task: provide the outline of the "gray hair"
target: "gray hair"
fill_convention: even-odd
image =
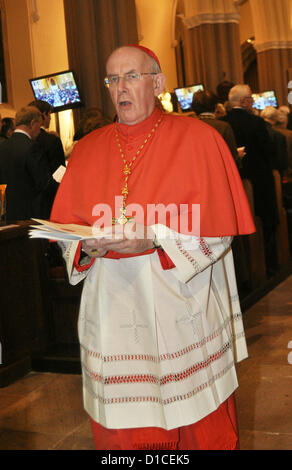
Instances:
[[[150,60],[151,68],[151,72],[156,73],[162,73],[160,66],[158,64],[155,59],[149,56],[148,56]]]
[[[250,95],[251,90],[249,86],[250,85],[242,84],[238,84],[231,88],[229,92],[228,99],[229,102],[231,107],[233,107],[240,104],[240,99],[245,98]]]
[[[30,126],[30,125],[33,120],[37,121],[41,121],[42,117],[41,113],[36,107],[32,106],[28,106],[21,108],[16,114],[15,119],[15,123],[16,127],[20,126],[21,125]]]
[[[270,106],[265,107],[261,112],[261,117],[266,120],[269,120],[273,121],[276,126],[284,128],[287,126],[288,118],[287,119],[287,114],[279,109],[274,108],[276,107]]]
[[[278,117],[276,125],[279,127],[283,128],[287,128],[288,120],[288,115],[284,112],[279,110],[278,113]]]
[[[283,105],[278,108],[280,112],[282,112],[286,114],[289,114],[290,113],[290,109],[289,106],[285,105]]]
[[[274,107],[272,106],[268,106],[262,110],[260,116],[264,119],[272,120],[272,121],[276,122],[278,121],[279,111]]]

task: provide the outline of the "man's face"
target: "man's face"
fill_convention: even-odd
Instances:
[[[120,122],[129,125],[134,125],[146,119],[153,111],[155,104],[155,98],[158,94],[156,84],[157,75],[143,75],[140,80],[134,83],[129,82],[120,77],[118,83],[109,87],[109,92],[119,118]],[[117,50],[110,56],[107,65],[107,76],[116,75],[123,75],[130,72],[152,72],[151,67],[151,60],[148,59],[147,55],[140,50],[133,47],[126,47]]]

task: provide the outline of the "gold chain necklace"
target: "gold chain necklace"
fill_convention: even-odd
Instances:
[[[122,160],[124,164],[123,172],[124,176],[124,183],[121,192],[123,199],[122,207],[120,209],[121,216],[117,219],[113,217],[112,222],[114,224],[118,223],[123,225],[127,223],[133,217],[126,217],[126,201],[129,193],[128,182],[129,178],[132,173],[133,169],[133,165],[137,158],[141,153],[141,152],[145,146],[151,138],[157,129],[163,119],[163,115],[162,115],[155,124],[147,136],[143,143],[138,149],[131,162],[127,162],[125,154],[122,149],[117,129],[117,124],[115,130],[115,136],[120,153]]]

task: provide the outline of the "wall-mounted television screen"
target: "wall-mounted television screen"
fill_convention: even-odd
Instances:
[[[274,90],[270,90],[260,93],[254,93],[252,96],[254,100],[254,102],[253,106],[255,109],[262,110],[268,106],[278,107],[278,104],[276,95]]]
[[[54,112],[57,112],[78,107],[82,105],[82,102],[79,90],[72,70],[70,70],[30,79],[29,81],[31,85],[35,99],[48,102],[53,108]]]
[[[200,90],[204,90],[204,88],[203,84],[196,84],[192,85],[180,88],[175,88],[175,94],[179,103],[180,107],[183,112],[186,112],[191,111],[192,102],[194,93]]]

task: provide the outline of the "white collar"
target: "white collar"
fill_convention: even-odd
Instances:
[[[14,133],[21,133],[25,135],[30,139],[32,140],[31,136],[26,132],[24,130],[20,129],[16,129],[15,128]]]
[[[199,115],[199,116],[207,118],[215,119],[215,114],[210,112],[204,112]]]

